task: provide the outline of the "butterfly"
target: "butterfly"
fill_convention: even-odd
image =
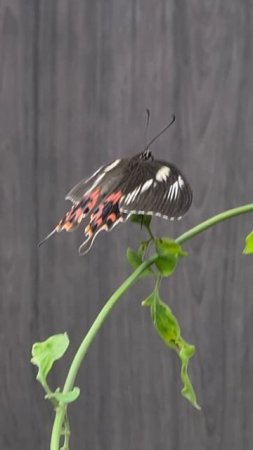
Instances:
[[[170,126],[171,122],[156,137],[152,139],[142,152],[130,158],[117,159],[101,167],[87,179],[83,179],[68,192],[65,199],[71,201],[72,207],[59,222],[53,230],[39,245],[44,242],[55,233],[65,230],[69,232],[77,228],[85,217],[89,216],[89,222],[84,231],[86,239],[79,248],[79,254],[84,255],[90,250],[95,238],[102,230],[109,231],[121,222],[125,222],[132,214],[157,216],[171,220],[180,219],[188,210],[192,202],[192,191],[185,177],[175,166],[168,162],[154,159],[150,149],[151,144]]]

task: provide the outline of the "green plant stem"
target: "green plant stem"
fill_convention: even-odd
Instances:
[[[63,393],[67,393],[73,388],[77,373],[87,351],[110,311],[120,298],[139,278],[143,271],[153,264],[158,255],[153,255],[139,266],[123,283],[114,293],[106,303],[98,315],[88,332],[81,344],[73,360],[69,371],[66,380],[63,390]],[[62,403],[56,408],[56,414],[51,437],[51,450],[59,450],[61,432],[66,412],[66,405]]]
[[[153,264],[158,257],[158,255],[154,254],[137,268],[123,283],[114,293],[103,307],[88,332],[81,344],[73,360],[67,376],[63,391],[65,394],[73,388],[76,377],[80,366],[88,349],[109,313],[113,307],[121,297],[140,277],[143,271]],[[177,243],[181,244],[189,240],[209,228],[223,221],[242,214],[253,212],[253,204],[250,204],[228,210],[217,215],[203,222],[184,233],[176,239]],[[67,406],[62,402],[56,409],[56,414],[53,426],[51,438],[51,450],[59,450],[60,438],[64,421]]]
[[[243,206],[242,206],[225,211],[208,219],[207,220],[192,228],[181,235],[176,239],[176,242],[181,245],[183,243],[191,239],[195,236],[221,222],[229,219],[233,217],[248,213],[253,211],[253,204],[248,204]]]

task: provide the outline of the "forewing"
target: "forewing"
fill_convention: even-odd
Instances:
[[[120,210],[125,213],[149,214],[171,219],[180,218],[186,213],[190,206],[192,201],[192,192],[188,182],[181,172],[174,166],[169,163],[161,161],[149,161],[140,162],[133,173],[121,188],[123,196],[120,202]]]
[[[65,199],[70,201],[75,205],[79,203],[87,192],[92,189],[92,188],[100,178],[103,173],[104,169],[107,166],[102,166],[95,172],[89,177],[83,179],[77,184],[66,194]]]
[[[88,178],[82,180],[69,191],[66,195],[65,199],[71,201],[75,205],[76,205],[83,200],[84,196],[88,194],[97,188],[102,188],[102,193],[106,195],[110,190],[113,184],[118,184],[122,170],[126,165],[126,159],[118,159],[110,163],[101,167],[94,173]]]

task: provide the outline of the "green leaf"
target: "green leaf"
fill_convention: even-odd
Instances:
[[[137,252],[130,248],[128,248],[127,251],[127,257],[128,261],[134,269],[138,268],[142,263],[142,259]]]
[[[141,257],[137,252],[130,248],[128,248],[127,251],[127,257],[128,261],[134,269],[137,269],[142,263],[143,262]],[[152,274],[152,270],[149,268],[148,268],[144,270],[141,276],[144,277],[144,276],[148,276]]]
[[[181,379],[183,383],[183,387],[181,391],[181,393],[196,409],[201,410],[201,408],[197,402],[197,400],[196,395],[188,374],[188,365],[190,358],[194,355],[195,351],[195,347],[194,346],[189,344],[181,338],[181,348],[179,352],[179,356],[181,360],[182,365],[181,366]]]
[[[155,264],[161,275],[167,277],[171,275],[174,271],[176,267],[178,259],[173,255],[168,255],[165,257],[160,257],[156,259]]]
[[[243,254],[252,254],[253,252],[253,230],[252,232],[248,234],[245,240],[245,247],[243,251]]]
[[[161,275],[166,277],[171,275],[174,271],[176,267],[179,258],[187,255],[182,249],[180,245],[175,241],[170,239],[164,238],[160,238],[155,240],[156,251],[160,256],[155,262],[156,266],[158,269]]]
[[[148,228],[149,228],[152,218],[152,216],[150,215],[137,215],[135,214],[131,216],[131,222],[145,227]]]
[[[58,390],[56,390],[56,391],[46,395],[45,398],[49,399],[50,400],[54,399],[58,402],[56,403],[60,403],[60,402],[65,404],[70,403],[74,401],[78,398],[80,394],[80,390],[79,387],[74,387],[73,390],[70,391],[66,393],[61,392]]]
[[[157,253],[161,256],[173,255],[177,257],[180,256],[187,256],[187,253],[183,251],[180,245],[175,241],[171,239],[165,238],[160,238],[155,240],[155,242]]]
[[[32,348],[32,357],[31,362],[38,367],[37,380],[45,387],[47,376],[51,369],[55,361],[61,358],[67,349],[69,344],[69,339],[66,332],[63,334],[58,334],[50,337],[44,341],[35,343]]]
[[[178,340],[180,336],[180,328],[176,318],[172,313],[171,309],[163,302],[161,300],[158,292],[156,292],[155,299],[151,305],[151,314],[154,325],[156,330],[165,343],[172,348],[178,350]]]
[[[151,294],[151,295],[144,300],[143,300],[141,304],[143,305],[141,306],[145,306],[149,307],[154,303],[156,294],[155,291]]]
[[[182,337],[180,327],[176,318],[169,307],[161,300],[157,288],[142,304],[145,306],[149,306],[151,310],[151,316],[155,329],[166,345],[176,351],[181,361],[181,378],[183,385],[181,393],[195,408],[200,409],[199,405],[198,405],[195,393],[188,374],[188,364],[195,351],[195,347],[186,342]]]

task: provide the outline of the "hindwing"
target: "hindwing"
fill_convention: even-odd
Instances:
[[[86,239],[79,249],[79,253],[83,254],[87,252],[91,246],[97,234],[103,230],[109,231],[118,223],[126,219],[129,216],[119,210],[119,202],[122,196],[122,192],[119,187],[125,171],[128,166],[129,159],[124,159],[120,160],[116,160],[109,164],[102,167],[95,172],[92,176],[87,179],[83,179],[68,192],[65,198],[73,203],[72,207],[64,216],[54,230],[58,232],[63,230],[70,231],[74,230],[88,214],[91,214],[89,223],[85,228],[85,233]]]

